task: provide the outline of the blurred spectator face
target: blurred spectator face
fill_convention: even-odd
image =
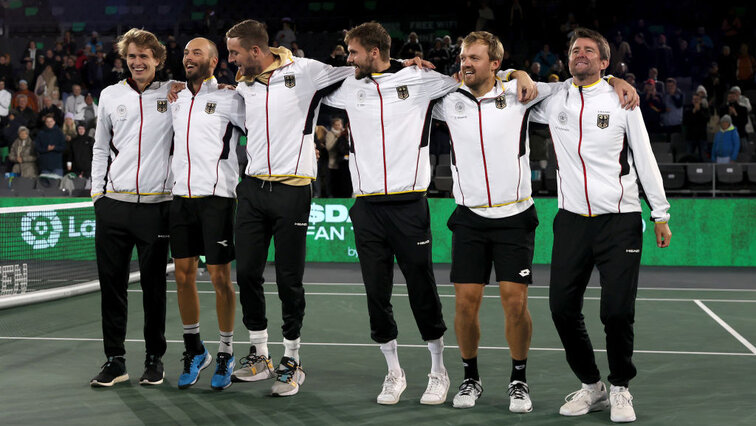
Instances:
[[[28,130],[22,129],[20,129],[18,133],[18,135],[19,139],[24,140],[29,138],[29,134]]]
[[[36,49],[36,43],[33,41],[29,41],[28,46],[28,48],[34,50],[32,49]]]
[[[478,89],[484,84],[492,79],[500,64],[498,60],[492,61],[489,56],[488,51],[489,47],[486,43],[476,42],[471,44],[463,44],[460,56],[460,67],[463,77],[464,82],[470,89]]]
[[[345,56],[346,54],[342,45],[337,45],[334,49],[334,56]]]
[[[115,58],[114,63],[114,68],[120,69],[123,67],[123,63],[121,59],[122,58]]]
[[[409,41],[413,42],[413,43],[417,42],[418,38],[417,34],[415,32],[411,32],[409,35]]]
[[[695,105],[697,105],[701,103],[701,95],[697,93],[695,93],[692,97],[692,103]]]
[[[543,47],[543,52],[548,53],[549,53],[550,49],[549,45],[548,44],[544,44]]]
[[[458,37],[456,41],[456,45],[459,47],[460,46],[462,46],[464,38],[460,36],[461,37]]]
[[[73,58],[69,56],[66,60],[66,66],[69,67],[73,67],[75,66],[75,62]]]
[[[535,74],[539,74],[541,69],[541,66],[539,62],[534,62],[531,66],[531,71]]]
[[[738,101],[739,95],[737,92],[731,91],[730,91],[727,96],[727,102],[730,103],[735,103]]]
[[[45,118],[45,126],[48,128],[53,128],[55,125],[55,120],[51,117],[49,116]]]
[[[370,76],[372,72],[377,72],[375,63],[380,57],[379,49],[376,46],[368,51],[359,41],[358,39],[351,39],[348,45],[348,50],[349,54],[347,58],[347,64],[355,67],[355,79],[361,79]]]
[[[26,96],[24,95],[22,95],[17,97],[17,104],[19,108],[19,109],[23,110],[24,109],[28,106],[28,100]]]
[[[70,117],[65,117],[64,120],[64,124],[69,126],[73,124],[74,124],[74,119]]]
[[[450,36],[448,35],[447,35],[443,37],[443,42],[445,46],[450,46],[452,41]]]
[[[79,85],[73,85],[72,88],[72,92],[74,96],[78,96],[81,95],[81,86]]]
[[[609,60],[602,60],[597,42],[589,38],[578,38],[571,47],[569,58],[569,69],[572,76],[577,78],[582,79],[595,75],[600,77],[601,71],[605,69],[609,65]]]
[[[649,69],[648,78],[650,79],[657,80],[658,78],[658,69],[653,67]]]
[[[729,121],[724,120],[720,121],[721,130],[726,130],[733,124]]]
[[[52,60],[54,56],[54,53],[52,49],[47,49],[45,53],[46,58]]]
[[[43,103],[45,108],[50,108],[52,105],[52,100],[50,97],[46,96],[43,99]]]
[[[667,80],[665,83],[666,92],[670,94],[674,94],[677,90],[677,86],[675,81],[671,80]]]
[[[343,121],[339,118],[332,120],[332,130],[337,131],[337,132],[342,130],[343,128]]]
[[[440,39],[436,39],[434,42],[434,49],[441,49],[442,45],[442,41]]]
[[[86,105],[92,105],[93,103],[93,99],[92,95],[88,93],[85,98],[85,101]]]
[[[722,48],[722,55],[727,56],[729,56],[731,52],[730,48],[728,45],[724,45]]]
[[[747,55],[748,53],[748,45],[744,43],[740,45],[739,51],[741,55]]]
[[[635,76],[631,73],[627,73],[624,78],[630,85],[635,86]]]
[[[0,55],[0,64],[5,65],[7,62],[7,57],[4,55]]]
[[[25,63],[25,66],[26,70],[31,70],[33,69],[33,65],[31,60],[27,60]]]
[[[146,84],[153,80],[157,68],[160,64],[159,60],[154,55],[152,49],[141,47],[132,42],[127,46],[127,65],[132,75],[133,80],[140,84]]]
[[[21,81],[18,86],[20,91],[27,90],[28,88],[28,86],[26,82],[25,81]]]
[[[86,127],[82,125],[78,125],[80,126],[77,126],[77,133],[79,136],[83,136],[84,135],[86,131]]]
[[[656,89],[655,85],[649,82],[646,82],[644,86],[644,91],[647,93],[654,94],[656,93]]]

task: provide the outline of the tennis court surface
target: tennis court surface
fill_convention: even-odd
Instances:
[[[270,382],[236,383],[221,393],[210,389],[211,368],[204,371],[197,385],[187,390],[176,389],[183,348],[174,282],[169,282],[167,325],[166,381],[162,386],[142,387],[136,382],[143,369],[141,298],[138,283],[130,286],[127,366],[132,381],[106,389],[92,389],[88,383],[103,362],[98,292],[0,311],[0,358],[3,366],[0,423],[7,425],[58,424],[189,424],[481,424],[485,423],[552,424],[610,424],[608,411],[570,419],[557,414],[564,396],[580,386],[567,365],[548,311],[548,266],[535,265],[535,284],[530,288],[529,308],[533,317],[534,330],[527,375],[535,410],[525,416],[509,413],[506,392],[511,364],[503,330],[504,317],[495,287],[488,287],[481,311],[482,336],[479,363],[485,392],[474,409],[455,410],[450,403],[463,375],[453,328],[454,303],[453,288],[448,283],[448,265],[437,265],[437,275],[447,326],[445,360],[453,383],[445,406],[424,406],[418,403],[426,384],[431,360],[412,319],[404,285],[395,286],[393,302],[399,327],[400,359],[408,377],[408,386],[397,406],[382,406],[375,403],[385,372],[385,360],[370,338],[365,298],[358,267],[354,264],[310,264],[306,271],[307,311],[302,337],[301,361],[308,376],[298,395],[286,398],[269,397]],[[635,361],[640,374],[631,384],[639,424],[756,425],[756,402],[753,383],[756,376],[756,286],[752,271],[742,268],[675,268],[643,267],[637,303]],[[598,287],[587,289],[584,311],[604,378],[608,372],[601,325],[598,316]],[[217,331],[212,284],[202,281],[200,288],[202,334],[211,352],[217,349]],[[266,284],[272,357],[276,360],[284,353],[280,341],[280,308],[274,284]],[[237,358],[246,355],[249,340],[237,308],[235,347]],[[269,267],[265,278],[272,282],[275,273]],[[403,277],[397,273],[396,282],[403,282]]]

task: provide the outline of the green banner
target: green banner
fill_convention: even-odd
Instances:
[[[673,234],[670,247],[663,249],[657,248],[649,211],[644,203],[643,210],[644,221],[642,265],[684,266],[756,266],[756,199],[748,198],[721,199],[672,199],[670,227]],[[51,260],[94,260],[94,216],[90,208],[0,215],[0,260],[46,259]],[[310,222],[307,232],[307,262],[358,262],[349,210],[354,199],[314,199],[311,206]],[[429,199],[433,240],[433,262],[450,263],[451,233],[445,224],[456,206],[453,199],[434,199]],[[549,264],[553,239],[552,222],[557,210],[557,201],[553,198],[537,198],[535,202],[540,224],[536,233],[534,264]],[[14,203],[31,205],[42,199],[27,200],[13,199]],[[269,260],[273,260],[273,244],[270,245]]]

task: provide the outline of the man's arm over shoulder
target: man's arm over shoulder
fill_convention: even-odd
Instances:
[[[408,69],[416,73],[420,80],[420,86],[422,91],[431,99],[437,99],[456,90],[460,84],[454,78],[429,69],[419,69],[415,66],[408,67]]]
[[[354,68],[349,66],[334,67],[316,60],[301,58],[299,58],[295,61],[303,61],[306,63],[307,71],[310,75],[317,89],[318,90],[326,88],[334,84],[341,82],[349,76],[354,74]]]

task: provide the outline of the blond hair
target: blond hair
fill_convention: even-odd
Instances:
[[[501,61],[503,58],[504,49],[502,44],[498,37],[487,31],[475,31],[468,34],[463,41],[462,46],[469,46],[475,43],[480,43],[488,46],[488,52],[489,60],[494,61]]]
[[[119,40],[117,44],[118,52],[123,59],[127,58],[128,47],[132,42],[139,48],[151,50],[155,59],[159,61],[157,68],[158,70],[162,68],[166,60],[166,48],[162,45],[154,34],[148,31],[136,28],[132,28],[123,35]]]

